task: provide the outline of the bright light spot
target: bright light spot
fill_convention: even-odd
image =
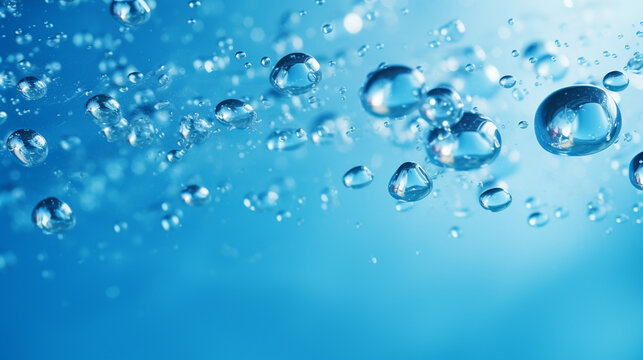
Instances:
[[[354,13],[348,13],[344,18],[343,23],[344,27],[348,33],[355,34],[361,31],[361,30],[363,26],[363,22],[361,18],[358,14]]]

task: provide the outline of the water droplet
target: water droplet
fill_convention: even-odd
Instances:
[[[514,49],[513,51],[512,49],[511,56],[515,58],[519,56],[520,56],[520,52],[519,51]]]
[[[223,124],[230,126],[237,129],[243,129],[247,128],[256,121],[257,115],[252,106],[240,100],[234,99],[229,99],[221,102],[216,106],[215,113],[217,120]]]
[[[372,182],[374,177],[372,172],[365,166],[357,166],[352,168],[345,173],[343,177],[343,182],[346,187],[356,189],[362,188],[368,185]]]
[[[297,149],[303,146],[308,140],[306,132],[302,129],[292,129],[281,129],[273,131],[268,137],[266,141],[266,146],[268,150],[275,151],[288,151]]]
[[[46,234],[54,234],[67,232],[75,226],[76,221],[72,211],[68,204],[54,197],[48,197],[37,204],[33,210],[32,215],[32,219],[36,226]]]
[[[611,91],[618,92],[625,90],[629,84],[629,80],[627,76],[623,72],[619,71],[611,71],[604,76],[603,81],[603,85],[606,89]]]
[[[22,165],[29,167],[37,165],[43,162],[47,158],[48,152],[48,146],[45,138],[34,130],[26,129],[20,129],[9,135],[6,142],[7,148],[18,159]]]
[[[504,189],[499,187],[497,188],[492,188],[485,191],[479,196],[479,202],[481,206],[485,209],[493,212],[497,212],[501,211],[505,209],[510,205],[512,201],[512,197],[510,193]]]
[[[519,128],[522,129],[526,129],[528,126],[528,122],[523,120],[518,123]]]
[[[505,75],[499,79],[499,84],[504,88],[512,88],[516,83],[516,79],[511,75]]]
[[[270,57],[265,56],[261,58],[260,62],[262,67],[266,67],[264,68],[270,67],[271,63],[271,61]]]
[[[639,190],[643,190],[643,152],[642,152],[633,157],[630,163],[629,170],[629,177],[632,184],[635,188]]]
[[[431,192],[432,188],[432,184],[428,176],[422,167],[416,163],[412,162],[405,162],[398,168],[391,178],[388,185],[388,190],[390,195],[397,200],[408,202],[413,202],[421,200]]]
[[[547,214],[540,212],[534,212],[528,216],[528,220],[527,221],[530,226],[535,227],[542,227],[546,225],[549,221],[549,218]]]
[[[210,191],[205,187],[197,185],[189,185],[180,192],[180,196],[183,202],[188,205],[193,206],[201,206],[206,204],[210,202],[211,198]]]
[[[464,70],[470,73],[474,72],[476,68],[475,64],[466,64],[464,69],[466,69]]]
[[[149,21],[151,14],[151,10],[146,0],[113,0],[111,4],[110,10],[112,17],[122,25],[131,26],[137,26]]]
[[[364,86],[360,91],[360,96],[362,105],[366,111],[372,115],[379,117],[400,117],[413,111],[417,108],[421,95],[421,89],[424,84],[424,76],[418,70],[399,65],[381,67],[369,75]]]
[[[464,112],[464,104],[459,94],[454,90],[447,88],[434,88],[427,92],[423,97],[422,103],[420,106],[420,115],[434,126],[451,126],[456,123],[461,119]]]
[[[429,160],[436,165],[452,168],[456,170],[472,170],[488,164],[494,161],[500,152],[501,146],[501,136],[496,126],[491,119],[477,113],[465,112],[461,120],[449,129],[435,128],[430,131],[426,148]]]
[[[17,84],[17,90],[22,94],[25,99],[30,100],[37,100],[42,98],[46,95],[47,91],[47,84],[43,81],[36,77],[32,76],[27,76],[20,80]]]
[[[119,122],[122,117],[120,105],[115,99],[107,95],[99,94],[89,99],[85,105],[85,111],[92,116],[94,122],[102,128],[111,126]]]
[[[272,70],[270,76],[270,82],[274,88],[283,93],[294,95],[300,95],[308,92],[318,85],[321,80],[322,76],[320,65],[315,58],[310,55],[303,53],[293,53],[285,56],[279,60]]]
[[[605,91],[597,87],[589,85],[577,85],[560,89],[549,95],[539,106],[535,116],[534,125],[538,141],[543,148],[549,152],[559,155],[581,156],[596,153],[607,148],[617,139],[621,126],[621,113],[616,103]]]
[[[184,116],[181,120],[179,128],[179,132],[183,138],[189,143],[194,144],[198,144],[204,142],[210,135],[212,126],[209,120],[202,117],[197,113],[193,113]]]

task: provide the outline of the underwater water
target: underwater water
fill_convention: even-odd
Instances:
[[[0,359],[643,359],[643,2],[576,0],[515,1],[319,0],[266,2],[251,0],[0,0]]]

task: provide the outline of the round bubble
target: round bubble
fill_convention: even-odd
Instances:
[[[215,112],[215,116],[220,123],[224,124],[237,129],[244,129],[249,127],[252,123],[256,121],[257,115],[255,111],[250,104],[248,104],[240,100],[234,99],[228,99],[220,102],[216,107]]]
[[[37,165],[43,162],[47,158],[48,152],[48,145],[45,138],[34,130],[26,129],[21,129],[10,134],[6,141],[7,149],[19,160],[22,165],[29,167]]]
[[[39,202],[32,211],[32,219],[36,226],[46,234],[64,233],[70,230],[75,226],[76,222],[74,215],[68,204],[54,197],[49,197]]]
[[[397,65],[383,67],[369,74],[365,84],[360,90],[360,97],[362,105],[366,111],[372,115],[379,117],[400,117],[410,113],[415,110],[418,106],[422,96],[421,92],[425,80],[423,75],[420,71],[405,66]]]
[[[502,188],[496,187],[498,188],[492,188],[485,191],[479,196],[479,202],[481,206],[485,209],[493,212],[497,212],[501,211],[505,209],[510,205],[512,201],[512,197],[509,192]]]
[[[280,92],[291,95],[300,95],[308,92],[318,85],[322,77],[321,69],[320,65],[316,59],[310,55],[303,53],[292,53],[285,56],[278,61],[273,68],[270,75],[270,81],[273,87]]]
[[[418,201],[426,197],[432,191],[432,183],[424,170],[419,164],[412,162],[405,162],[398,168],[389,181],[388,188],[389,193],[394,199],[409,202],[413,202]]]
[[[355,166],[346,172],[343,177],[343,182],[346,187],[349,188],[357,189],[365,187],[372,182],[374,177],[372,172],[365,166]]]
[[[626,74],[620,71],[611,71],[604,76],[603,81],[603,85],[606,89],[611,91],[618,92],[625,90],[629,84],[629,80]]]
[[[36,77],[31,76],[27,76],[19,81],[17,84],[17,89],[22,95],[25,99],[30,100],[37,100],[42,98],[46,95],[47,91],[47,84],[43,81]]]
[[[465,171],[479,168],[492,162],[496,159],[500,152],[502,142],[500,134],[494,122],[490,119],[477,113],[465,112],[461,120],[449,129],[435,128],[430,131],[426,148],[429,160],[436,165]]]
[[[87,101],[85,105],[86,113],[90,114],[95,123],[102,128],[109,127],[119,122],[122,117],[120,105],[117,100],[107,95],[100,94],[94,96]]]
[[[429,91],[423,96],[422,103],[420,106],[420,112],[421,116],[434,126],[450,126],[458,122],[461,118],[464,112],[464,104],[459,94],[454,90],[447,88],[434,88]]]
[[[516,84],[516,80],[514,76],[510,75],[505,75],[499,79],[499,84],[504,88],[511,88]]]
[[[639,190],[643,190],[643,152],[641,152],[632,159],[630,163],[629,170],[629,177],[632,184],[635,188]]]
[[[146,0],[113,0],[111,4],[110,11],[113,18],[123,25],[130,26],[137,26],[149,21],[151,14],[151,10],[149,5]]]
[[[538,142],[548,152],[559,155],[580,156],[594,154],[607,148],[616,140],[621,128],[621,113],[616,103],[603,89],[589,85],[576,85],[557,90],[544,99],[537,109],[534,122],[534,126]]]

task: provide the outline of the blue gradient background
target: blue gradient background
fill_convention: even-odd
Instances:
[[[624,167],[643,147],[641,140],[643,75],[630,74],[631,87],[618,95],[623,118],[622,135],[629,131],[635,138],[587,158],[556,157],[539,148],[533,132],[533,115],[542,98],[556,89],[622,68],[635,50],[643,50],[636,35],[643,10],[641,1],[572,1],[509,2],[445,1],[406,1],[360,2],[328,0],[320,7],[313,0],[272,2],[203,0],[200,9],[190,9],[185,1],[158,0],[151,19],[112,51],[146,74],[171,63],[186,70],[166,89],[157,89],[157,99],[172,100],[174,115],[161,142],[147,149],[134,149],[106,142],[83,112],[86,97],[75,88],[101,90],[99,63],[106,51],[73,46],[72,35],[82,31],[123,38],[104,1],[87,1],[64,7],[38,0],[24,0],[22,18],[0,18],[2,69],[21,73],[7,56],[23,52],[40,69],[53,59],[63,64],[44,100],[11,105],[9,99],[19,97],[13,87],[0,90],[9,119],[0,128],[3,137],[23,126],[35,129],[48,139],[51,151],[45,164],[30,169],[17,165],[5,149],[0,156],[0,253],[14,253],[17,261],[0,272],[0,359],[473,359],[643,359],[643,229],[631,207],[643,197],[612,162]],[[487,213],[478,204],[478,182],[486,170],[469,174],[448,172],[434,179],[439,195],[426,198],[408,212],[397,212],[386,188],[389,177],[403,161],[426,162],[424,149],[398,147],[372,129],[376,120],[362,110],[357,93],[368,72],[383,62],[423,67],[429,86],[449,79],[439,63],[447,54],[469,45],[479,45],[500,74],[514,74],[530,92],[521,103],[494,83],[489,97],[475,97],[473,104],[499,124],[503,140],[503,154],[489,171],[501,173],[515,201],[505,212]],[[319,59],[325,77],[317,94],[320,107],[297,109],[288,98],[273,98],[274,106],[265,109],[257,99],[270,93],[267,70],[258,65],[262,56],[280,59],[271,42],[285,29],[302,37],[303,50]],[[156,153],[176,147],[178,122],[183,114],[200,110],[186,103],[197,95],[210,100],[208,115],[216,103],[229,97],[250,97],[262,121],[252,131],[223,131],[191,150],[182,161],[159,173]],[[350,148],[318,147],[311,143],[294,152],[272,153],[265,149],[264,140],[274,127],[309,127],[315,117],[326,110],[349,116],[359,138]],[[535,40],[557,40],[570,44],[558,52],[570,58],[570,70],[563,80],[534,87],[534,71],[509,53]],[[46,196],[56,196],[70,204],[76,215],[77,226],[61,239],[41,234],[29,220],[33,205]],[[294,179],[293,196],[306,198],[302,206],[291,201],[267,212],[251,212],[242,205],[246,192],[260,192],[284,176]],[[233,188],[205,207],[191,208],[181,204],[177,194],[185,184],[198,183],[212,190],[226,180]],[[193,59],[211,57],[223,35],[235,39],[230,62],[224,70],[207,73],[193,69]],[[461,42],[429,49],[427,32],[459,17],[468,29]],[[341,185],[342,173],[358,164],[370,166],[376,180],[363,190],[348,190]],[[380,17],[354,36],[341,29],[345,13],[374,8]],[[602,187],[609,195],[609,212],[601,222],[589,222],[585,208]],[[543,228],[529,228],[524,200],[535,195],[551,220]],[[166,233],[159,224],[164,200],[183,212],[182,228]],[[326,212],[320,208],[320,191],[332,185],[339,193]],[[70,153],[57,144],[66,135],[79,136],[84,144]],[[12,32],[20,26],[35,38],[30,45],[17,46]],[[62,31],[69,36],[57,49],[44,45],[46,38]],[[308,10],[295,24],[280,25],[285,13]],[[279,116],[281,103],[289,104],[295,120],[288,124]],[[131,108],[134,89],[117,97],[124,108]],[[565,206],[571,214],[563,221],[552,216],[556,206]],[[601,63],[587,68],[575,64],[579,55]],[[327,64],[343,52],[346,65],[330,69]],[[287,208],[293,217],[277,223],[274,212]],[[323,37],[320,28],[327,22],[335,27],[332,38]],[[262,28],[266,38],[258,42],[249,37],[253,28]],[[451,226],[460,226],[463,235],[455,240],[447,235]],[[106,295],[106,289],[115,285],[121,292],[114,300]],[[126,221],[129,229],[115,234],[114,223]],[[356,57],[356,49],[365,44],[371,46],[364,57]],[[238,49],[249,55],[243,62],[233,59]],[[253,63],[253,77],[242,67],[245,60]],[[625,213],[630,219],[619,225],[614,218]],[[460,209],[469,209],[467,218],[453,216]],[[518,128],[520,119],[531,123],[526,131]],[[603,58],[604,49],[617,54],[618,58]],[[107,176],[115,167],[123,170],[120,176]],[[512,152],[520,154],[517,163],[507,160]],[[19,117],[13,108],[33,110]],[[346,86],[345,101],[337,91]],[[43,280],[43,270],[56,275]],[[186,21],[197,18],[196,28]],[[71,180],[73,191],[64,191]]]

